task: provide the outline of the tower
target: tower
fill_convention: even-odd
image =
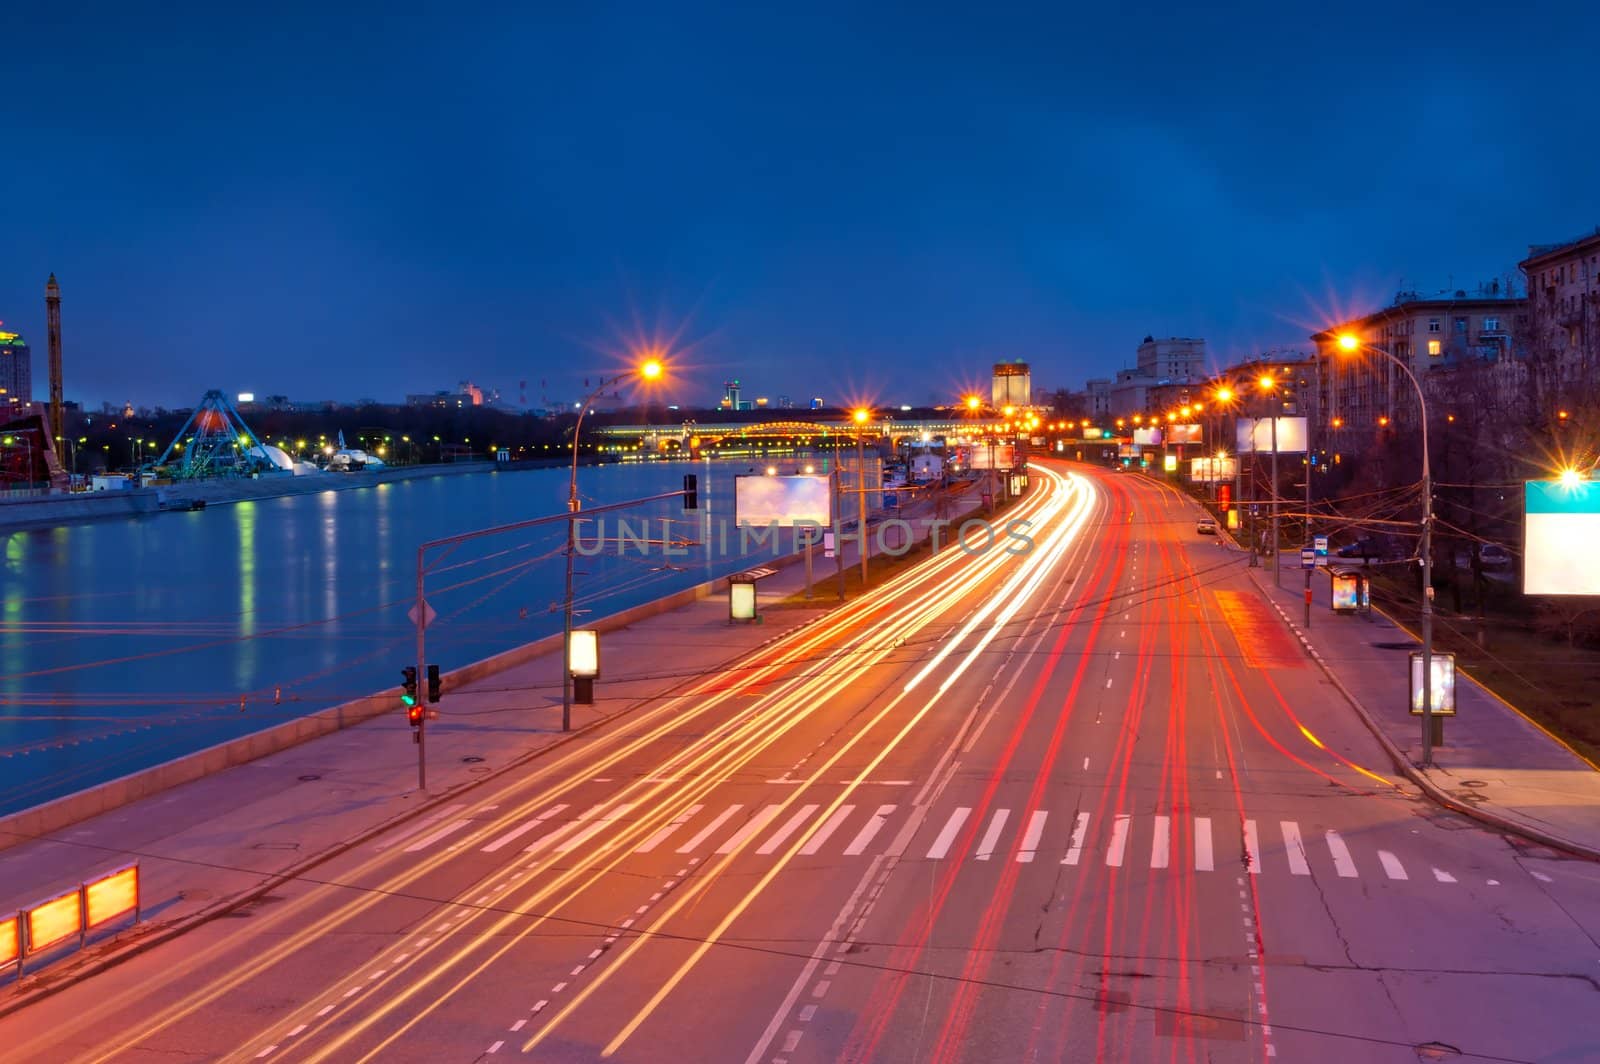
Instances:
[[[54,437],[54,448],[59,463],[66,464],[66,429],[63,422],[63,379],[60,311],[60,289],[52,272],[46,286],[48,363],[49,373],[49,416],[50,430]]]

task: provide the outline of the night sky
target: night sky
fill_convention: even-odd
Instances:
[[[237,14],[227,5],[7,4],[0,117],[5,152],[0,317],[32,342],[37,395],[46,393],[43,281],[53,269],[63,285],[68,399],[188,406],[208,387],[346,400],[478,385],[572,399],[583,378],[616,369],[639,338],[672,339],[679,369],[669,400],[710,403],[732,375],[753,395],[947,402],[1004,357],[1031,361],[1036,385],[1075,387],[1129,364],[1144,334],[1205,336],[1219,365],[1272,345],[1296,345],[1336,310],[1369,311],[1404,288],[1462,287],[1512,272],[1530,244],[1568,239],[1599,225],[1595,7],[1488,5],[1175,6],[1086,14],[1112,5],[788,6],[435,5],[279,4]]]

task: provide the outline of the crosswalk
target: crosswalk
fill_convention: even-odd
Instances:
[[[591,842],[603,852],[621,845],[640,855],[660,851],[699,856],[742,854],[768,858],[796,847],[797,857],[833,856],[854,857],[885,852],[885,845],[898,845],[897,855],[911,860],[1040,863],[1162,873],[1235,871],[1357,879],[1365,875],[1401,882],[1419,879],[1448,885],[1458,882],[1452,874],[1413,857],[1404,860],[1393,850],[1350,843],[1337,829],[1303,829],[1297,821],[1092,812],[957,806],[924,818],[907,840],[900,831],[912,808],[895,804],[825,806],[814,802],[787,809],[783,804],[691,805],[642,836],[629,817],[634,805],[605,803],[583,808],[558,803],[508,827],[503,821],[478,838],[463,830],[480,822],[465,818],[456,807],[408,834],[400,848],[409,855],[443,845],[494,853],[511,848],[524,854],[568,854]]]

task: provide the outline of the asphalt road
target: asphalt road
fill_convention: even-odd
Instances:
[[[1032,551],[953,551],[769,646],[739,674],[717,676],[320,868],[311,879],[0,1020],[0,1060],[589,1061],[1354,1061],[1479,1060],[1600,1061],[1600,868],[1499,837],[1431,806],[1392,779],[1378,747],[1250,585],[1240,556],[1193,529],[1197,512],[1176,493],[1146,479],[1045,462],[1014,516],[1031,520]]]

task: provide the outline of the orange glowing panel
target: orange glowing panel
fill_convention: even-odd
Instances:
[[[20,958],[19,918],[15,913],[0,920],[0,970],[16,962]]]
[[[82,916],[79,890],[75,887],[71,892],[40,904],[26,912],[28,954],[34,954],[80,934]]]
[[[139,870],[137,865],[130,865],[85,885],[85,925],[90,928],[137,909],[139,904]]]

